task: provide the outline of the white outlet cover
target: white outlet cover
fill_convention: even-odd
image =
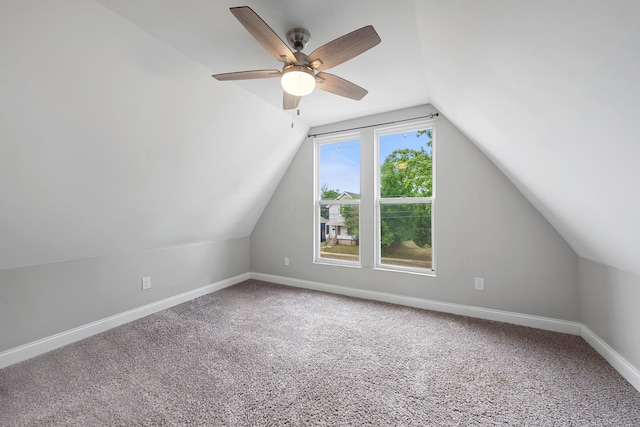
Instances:
[[[484,290],[484,278],[475,278],[475,289],[478,290]]]
[[[151,288],[151,278],[149,277],[143,277],[142,280],[142,289],[145,290]]]

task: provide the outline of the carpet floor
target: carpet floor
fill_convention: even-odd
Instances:
[[[0,426],[205,425],[209,426],[308,425],[531,426],[640,426],[640,394],[580,337],[271,284],[252,279],[0,370]]]

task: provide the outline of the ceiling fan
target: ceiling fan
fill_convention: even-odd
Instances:
[[[280,77],[283,90],[283,109],[296,109],[302,96],[308,95],[317,87],[328,92],[355,100],[361,100],[368,92],[363,88],[337,76],[323,71],[349,60],[379,44],[381,40],[372,25],[366,26],[338,38],[322,46],[307,55],[302,52],[310,38],[310,33],[304,28],[294,28],[288,31],[287,40],[296,52],[291,50],[282,40],[249,6],[229,8],[231,12],[258,42],[276,59],[284,63],[283,69],[256,70],[216,74],[211,76],[221,81],[256,79]]]

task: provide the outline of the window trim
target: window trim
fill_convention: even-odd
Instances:
[[[374,199],[374,222],[375,226],[374,235],[374,269],[410,273],[432,276],[436,276],[436,233],[435,229],[436,203],[436,127],[435,120],[416,120],[393,126],[379,127],[374,129]],[[380,164],[380,137],[403,132],[412,132],[421,129],[432,129],[432,186],[431,197],[421,197],[409,198],[405,197],[391,198],[381,198],[380,193],[381,187]],[[432,265],[430,269],[389,264],[382,263],[381,232],[380,206],[384,204],[422,204],[428,202],[431,206],[431,231]]]
[[[347,132],[314,138],[314,154],[313,183],[314,187],[313,192],[314,201],[313,220],[314,225],[313,240],[313,262],[316,264],[335,265],[360,268],[362,265],[362,257],[360,252],[357,261],[350,261],[328,258],[322,258],[320,255],[320,239],[319,232],[321,223],[320,218],[321,206],[330,202],[337,205],[357,205],[360,212],[362,208],[360,199],[331,200],[324,199],[320,199],[320,186],[323,184],[319,182],[320,160],[319,154],[321,145],[358,140],[360,147],[360,167],[359,174],[362,173],[362,132]],[[362,182],[360,182],[360,187],[359,192],[361,192]]]

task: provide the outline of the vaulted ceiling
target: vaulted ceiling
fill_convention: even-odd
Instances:
[[[634,119],[639,116],[640,76],[640,3],[633,1],[603,1],[586,0],[515,2],[508,0],[397,0],[392,2],[348,1],[305,2],[288,0],[234,2],[227,0],[98,0],[94,3],[72,0],[34,6],[15,0],[0,5],[0,46],[3,52],[2,82],[3,148],[14,157],[0,161],[3,177],[0,227],[13,244],[0,246],[4,268],[248,234],[309,127],[430,102],[466,134],[511,180],[580,255],[640,275],[640,202],[636,195],[640,174],[640,141]],[[218,82],[209,76],[215,73],[280,67],[229,13],[229,6],[250,5],[282,38],[291,27],[304,27],[312,33],[306,53],[335,38],[370,23],[377,29],[383,43],[330,71],[370,90],[360,103],[319,91],[301,100],[299,117],[281,110],[281,90],[277,80]],[[219,181],[232,174],[239,179],[222,186]],[[26,240],[20,235],[26,226],[34,235]],[[238,165],[253,173],[238,176]],[[42,196],[50,202],[42,215]]]
[[[416,1],[416,14],[427,24],[420,27],[426,78],[431,101],[482,149],[560,233],[580,256],[640,275],[640,225],[640,200],[636,196],[640,175],[637,161],[640,156],[640,139],[634,120],[639,116],[640,76],[640,3],[636,1],[505,1]]]
[[[285,41],[288,29],[299,27],[307,29],[311,35],[309,43],[303,51],[307,54],[328,42],[366,25],[373,25],[382,39],[381,43],[363,54],[329,71],[368,89],[369,93],[360,103],[318,90],[300,102],[300,119],[312,126],[429,102],[416,8],[413,0],[402,0],[391,2],[342,1],[304,2],[288,0],[271,1],[267,3],[254,0],[240,3],[234,0],[191,0],[184,2],[169,0],[152,1],[96,0],[209,69],[213,74],[258,69],[281,69],[282,64],[269,55],[230,12],[229,7],[248,5]],[[282,89],[277,78],[217,84],[235,84],[279,108],[282,108]]]

